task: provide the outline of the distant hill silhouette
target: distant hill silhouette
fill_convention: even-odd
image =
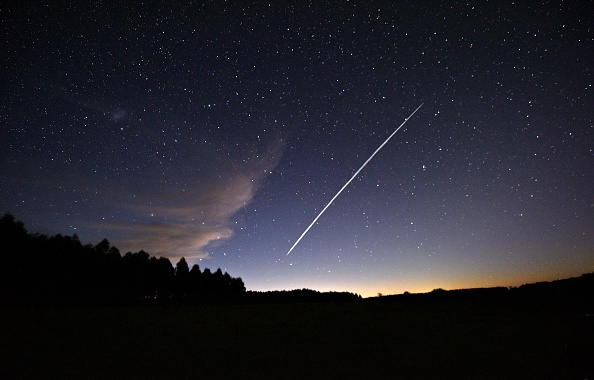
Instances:
[[[368,302],[399,302],[405,304],[434,303],[459,303],[470,302],[496,304],[537,309],[549,309],[563,311],[579,311],[594,313],[594,271],[577,277],[546,282],[540,282],[522,285],[518,287],[503,287],[481,288],[450,290],[436,289],[430,292],[414,294],[408,293],[368,298]]]

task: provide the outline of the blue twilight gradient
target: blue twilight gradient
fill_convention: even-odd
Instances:
[[[96,243],[105,237],[124,252],[143,250],[177,260],[182,256],[202,267],[222,268],[254,290],[305,288],[356,292],[365,295],[479,286],[511,285],[577,275],[594,270],[594,187],[592,74],[593,48],[590,12],[578,2],[566,4],[367,2],[245,2],[139,6],[116,3],[5,6],[0,14],[2,62],[0,120],[0,212],[11,212],[33,232],[77,234],[83,242]],[[322,216],[288,257],[286,252],[327,203],[382,142],[422,101],[425,105],[377,155]]]

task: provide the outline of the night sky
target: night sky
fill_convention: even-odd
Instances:
[[[181,5],[150,1],[150,6],[129,2],[49,2],[0,6],[0,213],[10,212],[33,233],[78,235],[82,242],[95,244],[105,237],[123,252],[145,250],[152,255],[169,257],[174,265],[183,255],[190,263],[240,276],[249,290],[312,289],[356,292],[364,296],[484,286],[510,286],[574,276],[594,271],[594,103],[592,99],[593,38],[590,2],[460,2],[284,1],[280,2],[212,1]],[[287,252],[320,211],[374,151],[423,102],[423,106],[340,195],[287,257]]]

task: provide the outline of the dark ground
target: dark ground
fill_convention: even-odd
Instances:
[[[504,307],[471,303],[405,305],[395,302],[374,302],[364,301],[351,303],[270,304],[250,305],[90,307],[66,308],[18,308],[0,309],[1,378],[48,378],[96,379],[129,378],[158,379],[168,378],[249,379],[325,379],[374,378],[437,379],[584,378],[590,370],[580,356],[594,340],[594,317],[582,313],[553,311],[528,311],[520,307]]]

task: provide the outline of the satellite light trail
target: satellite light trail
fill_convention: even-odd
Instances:
[[[316,222],[326,210],[341,193],[353,180],[359,173],[388,142],[407,122],[423,105],[425,103],[421,103],[400,125],[373,153],[353,175],[334,196],[322,210],[315,218],[296,241],[287,253],[286,256],[288,256],[296,246]]]

